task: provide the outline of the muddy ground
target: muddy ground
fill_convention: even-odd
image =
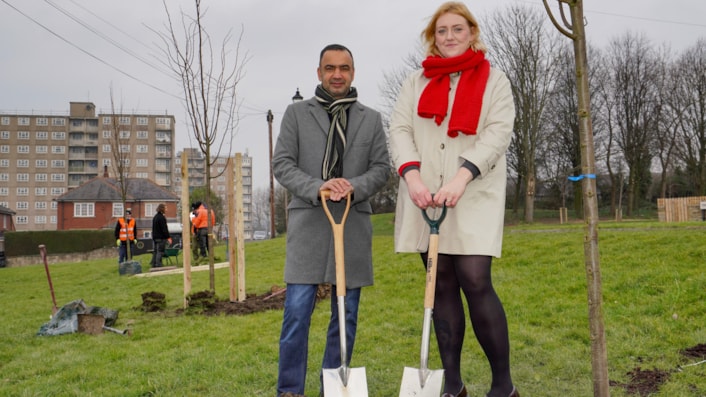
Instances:
[[[178,309],[176,314],[213,316],[218,315],[245,315],[270,310],[282,310],[286,293],[286,287],[272,286],[270,290],[262,294],[248,294],[243,302],[234,302],[219,299],[210,291],[203,291],[190,294],[187,298],[190,306],[186,309]],[[624,388],[629,395],[645,397],[657,392],[662,385],[668,381],[672,373],[682,369],[678,368],[665,370],[661,369],[645,369],[637,367],[627,373],[628,382],[624,383],[611,380],[609,386]],[[160,312],[166,310],[165,294],[153,291],[142,294],[143,304],[137,309],[149,312]],[[687,362],[698,362],[706,360],[706,344],[700,344],[685,349],[680,352]],[[317,302],[331,296],[331,285],[321,285],[317,293]]]

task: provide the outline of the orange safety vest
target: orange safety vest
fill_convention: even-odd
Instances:
[[[193,227],[194,230],[202,228],[208,228],[208,215],[209,211],[205,208],[201,207],[197,210],[197,214],[192,221]],[[215,225],[216,220],[214,211],[210,209],[211,217],[211,225]]]
[[[130,242],[135,239],[134,233],[135,229],[135,222],[134,218],[129,221],[126,226],[124,218],[120,218],[118,221],[120,224],[120,232],[119,237],[121,241],[125,241],[129,239]]]

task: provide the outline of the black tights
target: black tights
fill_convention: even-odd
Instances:
[[[463,385],[460,369],[461,354],[465,332],[465,316],[461,295],[462,291],[468,304],[470,317],[475,335],[489,362],[492,374],[492,384],[488,396],[508,396],[512,390],[509,360],[509,342],[507,322],[503,306],[492,285],[491,270],[492,257],[472,255],[447,255],[438,255],[437,278],[433,321],[442,363],[445,373],[444,393],[458,393]],[[427,256],[424,252],[421,257],[426,265]]]

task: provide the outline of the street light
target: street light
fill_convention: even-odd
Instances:
[[[298,87],[295,94],[292,98],[292,102],[295,103],[299,102],[303,100],[303,98],[300,93]]]
[[[285,228],[287,227],[288,223],[288,213],[287,209],[288,201],[288,192],[285,188],[284,191],[284,204],[285,224]],[[292,98],[292,103],[296,103],[301,101],[304,99],[300,93],[299,88],[297,88],[295,94]]]
[[[273,146],[272,131],[273,115],[271,110],[268,110],[267,117],[269,136],[269,149],[270,171],[269,175],[270,181],[270,232],[271,238],[275,239],[275,231],[274,190],[274,182],[272,161],[273,159]]]

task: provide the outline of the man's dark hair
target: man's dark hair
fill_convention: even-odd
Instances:
[[[351,57],[352,61],[353,60],[353,56],[351,51],[346,47],[342,45],[338,44],[330,44],[325,47],[322,50],[320,54],[319,64],[320,64],[326,51],[344,51],[348,52]]]

